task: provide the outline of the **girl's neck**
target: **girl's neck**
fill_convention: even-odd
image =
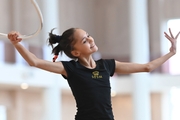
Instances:
[[[93,58],[92,57],[91,55],[89,58],[82,58],[78,59],[79,63],[84,66],[88,68],[92,69],[96,67],[96,64]]]

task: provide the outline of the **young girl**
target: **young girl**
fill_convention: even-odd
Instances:
[[[170,37],[165,31],[164,33],[166,38],[171,42],[171,46],[167,54],[146,64],[141,64],[120,62],[113,59],[102,59],[95,61],[92,57],[92,53],[96,52],[98,49],[93,38],[85,31],[81,29],[77,28],[72,28],[65,31],[61,36],[53,34],[53,29],[49,34],[49,45],[51,45],[53,49],[52,52],[55,56],[53,59],[54,62],[52,62],[40,59],[26,49],[19,43],[22,39],[18,37],[20,33],[14,32],[9,32],[8,37],[14,46],[22,56],[30,65],[41,69],[60,74],[67,80],[74,96],[77,106],[77,112],[74,120],[114,120],[111,104],[111,99],[110,92],[111,90],[109,78],[115,73],[124,73],[126,74],[140,72],[150,72],[155,69],[161,65],[171,57],[176,54],[176,41],[180,33],[180,32],[174,37],[169,28]],[[55,62],[57,57],[60,52],[64,52],[67,56],[74,59],[70,61],[65,61]],[[53,46],[54,43],[57,46]]]

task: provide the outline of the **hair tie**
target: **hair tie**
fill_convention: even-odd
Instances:
[[[58,55],[54,55],[53,60],[54,63],[58,57]]]
[[[58,42],[61,40],[62,36],[58,35],[56,35],[56,38]]]

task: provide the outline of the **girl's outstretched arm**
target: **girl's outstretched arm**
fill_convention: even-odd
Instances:
[[[22,38],[19,38],[19,35],[21,35],[17,32],[10,32],[8,35],[8,39],[9,39],[16,49],[27,62],[30,66],[32,66],[48,71],[56,73],[62,74],[66,76],[66,72],[61,62],[52,62],[44,60],[38,58],[24,47],[24,45],[23,47],[20,43],[22,40]]]
[[[115,62],[116,66],[115,71],[118,73],[122,73],[127,74],[131,73],[144,72],[150,72],[157,68],[165,62],[174,55],[176,54],[176,47],[177,39],[180,33],[180,32],[174,37],[171,31],[171,29],[169,29],[169,31],[170,35],[168,35],[165,31],[164,33],[166,38],[171,42],[171,46],[169,50],[169,53],[150,62],[145,64],[129,63],[122,62],[116,61]]]

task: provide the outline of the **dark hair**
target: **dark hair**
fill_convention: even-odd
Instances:
[[[61,52],[61,55],[63,51],[68,57],[73,58],[78,58],[74,56],[71,53],[72,50],[74,49],[73,46],[75,43],[74,36],[73,38],[74,33],[77,28],[71,28],[69,29],[64,32],[63,33],[61,36],[54,34],[53,35],[53,30],[54,30],[53,28],[49,34],[49,36],[48,40],[49,44],[52,48],[52,54],[56,55],[55,56],[59,55],[59,52]],[[56,44],[56,46],[53,45]]]

